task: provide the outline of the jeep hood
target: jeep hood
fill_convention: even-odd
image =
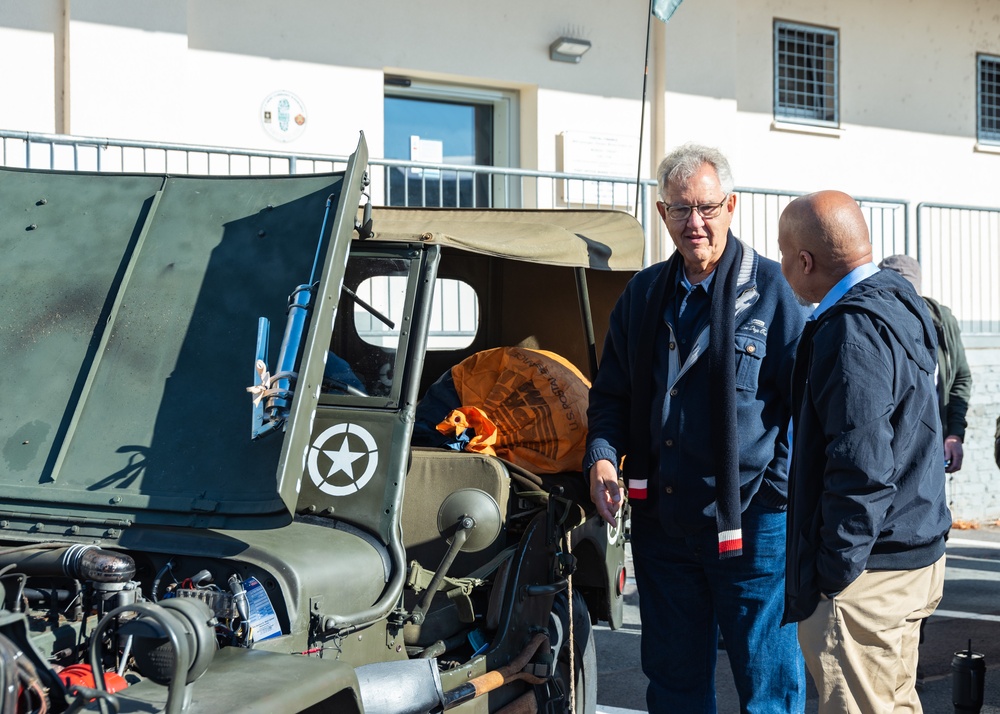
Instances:
[[[0,364],[4,373],[0,431],[0,519],[16,529],[64,532],[52,523],[144,523],[206,527],[264,527],[291,520],[302,472],[301,458],[285,455],[281,435],[251,443],[251,399],[258,318],[264,315],[272,324],[270,354],[278,354],[289,293],[308,280],[317,257],[316,278],[329,306],[338,296],[367,158],[363,142],[345,172],[321,175],[269,177],[205,177],[71,173],[0,169],[0,248],[5,261],[0,287]]]

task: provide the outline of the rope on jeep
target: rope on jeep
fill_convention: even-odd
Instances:
[[[569,638],[568,642],[569,656],[569,711],[574,714],[577,710],[575,705],[576,685],[575,658],[575,640],[573,590],[573,573],[571,569],[567,577],[568,620],[569,624]],[[565,533],[566,549],[572,563],[572,544],[571,531],[567,529]]]

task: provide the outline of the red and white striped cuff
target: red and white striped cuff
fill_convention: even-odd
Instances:
[[[740,528],[735,530],[723,531],[719,533],[719,554],[742,550],[742,532]]]
[[[648,479],[628,479],[627,483],[628,491],[628,497],[632,500],[643,500],[647,499],[647,495]]]

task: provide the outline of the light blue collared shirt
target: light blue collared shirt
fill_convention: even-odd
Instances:
[[[692,284],[686,276],[686,269],[680,270],[680,277],[679,281],[680,285],[686,289],[687,293],[683,299],[680,307],[678,310],[677,318],[683,313],[692,290],[694,287],[701,286],[707,295],[715,274],[714,270],[698,284]]]
[[[815,320],[838,301],[853,287],[865,279],[880,271],[876,264],[872,262],[856,268],[842,278],[826,295],[814,310],[809,319]]]

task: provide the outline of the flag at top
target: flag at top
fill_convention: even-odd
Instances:
[[[667,23],[676,10],[680,5],[683,0],[654,0],[652,13],[655,17],[665,23]]]

